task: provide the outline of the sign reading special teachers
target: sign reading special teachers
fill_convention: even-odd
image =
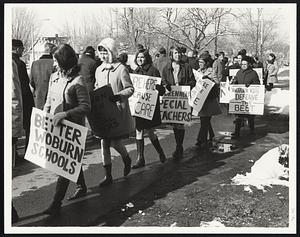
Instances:
[[[160,84],[161,82],[161,78],[135,74],[130,74],[130,77],[132,81],[134,88],[134,93],[129,99],[129,104],[132,116],[140,117],[148,120],[152,120],[154,113],[157,101],[158,96],[158,92],[155,87],[156,84]]]
[[[172,86],[172,91],[170,92],[166,92],[162,98],[160,105],[161,115],[161,119],[163,123],[168,123],[189,124],[191,121],[192,115],[191,108],[189,104],[190,92],[190,86]]]
[[[88,129],[87,128],[66,120],[62,120],[61,124],[55,127],[52,121],[54,116],[36,108],[33,108],[31,118],[30,135],[28,147],[25,155],[25,159],[43,168],[47,169],[72,181],[76,182],[78,178],[82,163],[85,149],[85,143]]]
[[[236,114],[246,114],[259,115],[263,115],[264,109],[264,86],[262,85],[252,85],[248,87],[246,87],[243,85],[231,85],[230,87],[234,94],[234,97],[230,100],[229,105],[229,113]]]

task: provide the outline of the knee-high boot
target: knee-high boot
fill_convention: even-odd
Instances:
[[[182,158],[183,152],[183,142],[184,138],[185,130],[181,129],[177,129],[175,128],[173,129],[176,142],[176,149],[173,154],[173,158],[176,160],[178,160]]]
[[[140,168],[145,166],[144,151],[144,139],[139,139],[141,140],[136,139],[137,151],[137,159],[136,164],[132,166],[132,169],[135,169]]]
[[[166,157],[162,148],[160,144],[158,139],[156,138],[155,140],[151,140],[151,142],[158,153],[159,154],[159,158],[162,163],[164,163],[166,159]]]
[[[105,170],[105,177],[103,181],[99,184],[99,187],[104,187],[109,185],[112,184],[113,181],[111,173],[112,168],[112,164],[106,164],[108,165],[103,165],[103,166]]]
[[[43,214],[54,215],[58,213],[60,211],[61,207],[62,201],[64,198],[70,181],[67,179],[61,176],[60,175],[57,181],[55,194],[52,202],[49,208],[44,211],[43,210]]]
[[[234,139],[238,138],[240,135],[240,131],[242,123],[241,118],[237,118],[235,122],[235,130],[233,134],[231,134],[231,137]]]

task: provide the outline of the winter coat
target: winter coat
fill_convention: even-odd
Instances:
[[[64,76],[60,72],[56,72],[51,75],[48,93],[46,102],[43,110],[51,114],[55,114],[61,112],[66,112],[67,114],[66,120],[76,123],[83,126],[85,125],[85,116],[89,113],[91,108],[90,99],[87,87],[84,81],[82,76],[78,75],[72,78]]]
[[[95,71],[97,67],[96,64],[97,66],[96,60],[89,56],[85,54],[84,53],[80,59],[79,58],[78,64],[80,65],[81,69],[79,74],[82,75],[83,78],[88,88],[89,93],[90,92],[93,91],[95,80]]]
[[[162,75],[163,69],[170,61],[170,59],[168,57],[164,56],[160,56],[153,64],[155,68],[157,68],[159,71],[160,75]]]
[[[226,81],[225,70],[225,66],[223,61],[219,59],[218,59],[214,61],[212,68],[212,79],[213,79],[215,83],[220,84],[221,81]]]
[[[22,101],[22,95],[21,86],[18,74],[18,69],[16,64],[13,60],[12,63],[12,137],[21,137],[22,133],[23,125],[23,120]]]
[[[34,106],[34,102],[33,95],[30,88],[29,82],[29,78],[27,73],[26,64],[21,60],[17,54],[13,53],[12,56],[13,61],[17,64],[19,78],[21,86],[22,93],[23,111],[23,127],[26,131],[30,129],[30,122],[32,109]]]
[[[178,81],[180,86],[188,85],[192,87],[194,87],[196,83],[194,75],[192,69],[189,64],[181,62],[179,65],[180,66],[178,76]],[[165,85],[175,85],[175,80],[174,80],[172,64],[170,61],[163,69],[162,76],[161,74],[162,80],[162,84]]]
[[[152,120],[149,120],[138,117],[135,117],[136,127],[137,130],[147,129],[155,127],[161,124],[160,109],[160,107],[159,96],[158,96],[156,105],[154,113]],[[153,65],[147,64],[142,67],[138,67],[134,72],[136,74],[151,76],[156,77],[160,77],[160,74],[157,68],[156,69]]]
[[[42,110],[46,101],[49,83],[49,80],[53,70],[53,65],[54,61],[51,55],[43,55],[40,59],[33,62],[31,68],[30,79],[30,83],[31,85],[34,89],[34,93],[35,107]]]
[[[134,122],[130,110],[129,105],[128,98],[133,95],[134,89],[129,73],[128,69],[123,65],[120,62],[116,61],[116,57],[117,51],[113,40],[109,38],[105,38],[107,39],[102,40],[100,44],[96,47],[102,46],[108,50],[109,56],[109,61],[111,62],[109,70],[107,65],[109,64],[103,63],[96,69],[95,78],[96,78],[95,85],[95,89],[108,85],[110,85],[114,94],[114,95],[118,95],[121,97],[121,101],[117,101],[116,103],[121,112],[122,120],[124,125],[128,131],[128,135],[135,130]],[[123,137],[127,135],[121,136]]]
[[[200,112],[199,111],[199,116],[202,117],[209,117],[220,114],[222,113],[218,103],[217,98],[206,98],[206,99]],[[203,73],[203,76],[208,76],[209,79],[213,81],[212,76],[212,72],[213,72],[212,68],[208,68],[199,72]]]
[[[277,72],[278,74],[278,67],[276,62],[273,64],[269,63],[267,66],[267,84],[272,83],[277,83],[278,81]]]
[[[257,72],[252,69],[253,68],[249,68],[245,70],[241,69],[238,71],[234,79],[235,82],[233,83],[238,84],[245,84],[249,85],[254,84],[260,84],[260,81]]]

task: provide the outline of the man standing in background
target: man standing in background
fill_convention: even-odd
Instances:
[[[45,43],[44,48],[44,54],[37,60],[32,63],[30,77],[30,84],[32,87],[34,91],[33,91],[35,103],[35,107],[42,110],[46,101],[48,89],[49,81],[51,75],[53,70],[53,65],[54,61],[51,52],[55,45],[51,43]]]
[[[23,44],[21,40],[13,39],[12,42],[12,58],[15,63],[16,63],[18,71],[19,78],[21,86],[22,95],[23,109],[23,127],[25,130],[25,153],[27,148],[29,139],[30,129],[30,122],[32,109],[34,105],[34,102],[33,95],[30,88],[29,82],[29,78],[27,72],[26,65],[20,58],[23,54],[24,49]]]

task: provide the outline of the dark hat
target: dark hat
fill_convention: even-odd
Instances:
[[[166,49],[163,47],[162,47],[157,51],[161,54],[166,54]]]
[[[242,56],[242,61],[247,61],[250,65],[252,62],[252,58],[248,56],[244,56],[243,58]]]
[[[85,54],[94,55],[95,53],[95,49],[91,46],[87,46],[87,47],[84,52]]]
[[[12,47],[18,48],[19,47],[23,47],[23,44],[21,40],[16,39],[12,39]]]

